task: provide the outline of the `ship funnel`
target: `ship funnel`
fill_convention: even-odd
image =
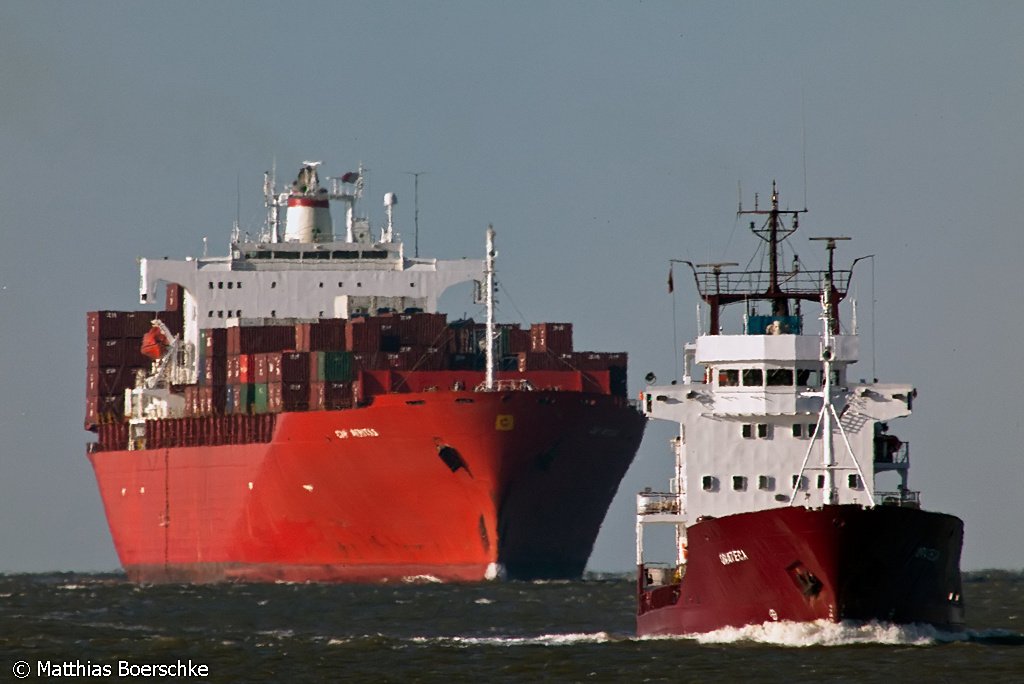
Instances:
[[[329,208],[328,190],[320,187],[317,169],[321,162],[304,162],[291,188],[288,196],[285,234],[284,238],[286,242],[319,242],[330,241],[334,238]]]

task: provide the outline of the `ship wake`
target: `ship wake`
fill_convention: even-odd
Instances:
[[[758,643],[791,647],[826,646],[840,646],[863,644],[927,646],[956,642],[986,642],[1024,637],[1015,633],[1002,630],[989,630],[978,632],[971,630],[956,632],[943,631],[926,624],[897,624],[873,621],[868,622],[848,621],[837,623],[826,620],[809,622],[778,621],[740,627],[728,627],[705,633],[684,635],[680,637],[645,637],[647,639],[683,638],[705,644]]]

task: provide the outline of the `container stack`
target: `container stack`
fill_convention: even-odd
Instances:
[[[357,397],[372,394],[370,386],[361,396],[359,384],[360,373],[392,372],[404,389],[393,389],[390,381],[376,383],[395,392],[436,382],[427,375],[450,371],[483,372],[486,326],[469,319],[449,323],[444,313],[389,313],[370,317],[294,321],[255,319],[233,327],[202,329],[197,337],[197,383],[176,388],[184,394],[186,419],[218,419],[199,428],[190,424],[168,427],[169,432],[152,435],[159,442],[188,443],[197,430],[230,429],[231,434],[247,432],[247,424],[219,421],[220,417],[272,415],[283,412],[347,409],[355,405]],[[156,316],[175,334],[181,334],[183,292],[179,286],[167,287],[167,310],[160,312],[91,312],[88,316],[87,428],[125,420],[125,390],[134,386],[138,371],[150,371],[150,360],[140,353],[140,341]],[[573,352],[571,323],[538,323],[525,330],[514,324],[500,324],[496,326],[495,347],[500,372],[573,371],[608,378],[594,386],[625,396],[625,353]],[[422,383],[411,379],[416,372],[425,372]],[[464,386],[478,383],[467,376]]]
[[[151,361],[141,353],[141,338],[150,328],[154,313],[149,311],[96,311],[87,313],[87,363],[85,428],[95,431],[98,425],[123,420],[125,413],[125,390],[134,387],[137,371],[149,371]]]

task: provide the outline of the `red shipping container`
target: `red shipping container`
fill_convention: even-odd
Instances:
[[[291,325],[268,325],[266,326],[244,326],[228,328],[227,342],[228,346],[228,353],[236,354],[243,353],[262,353],[289,350],[295,348],[295,327]]]
[[[268,354],[252,354],[252,378],[251,382],[258,383],[264,383],[268,382]]]
[[[239,356],[234,354],[227,356],[226,365],[226,376],[225,374],[226,383],[230,384],[238,382],[239,366]]]
[[[132,365],[130,366],[148,366],[151,360],[140,353],[141,340],[138,338],[93,339],[87,342],[87,367]]]
[[[324,319],[310,325],[309,334],[309,351],[339,351],[345,349],[345,341],[346,319]]]
[[[524,330],[517,326],[509,328],[508,339],[508,348],[504,351],[508,354],[518,354],[521,352],[526,352],[531,351],[531,334],[529,330]]]
[[[267,360],[267,382],[275,382],[279,383],[282,381],[281,364],[281,353],[268,353],[264,356]]]
[[[137,368],[121,366],[119,367],[92,367],[87,369],[86,392],[86,397],[120,395],[125,389],[134,388]]]
[[[225,357],[227,354],[227,330],[223,328],[210,328],[201,330],[201,335],[203,339],[201,342],[201,350],[204,356],[209,357],[214,356]]]
[[[573,351],[572,336],[572,323],[536,323],[531,326],[531,350],[535,352],[550,351],[557,353],[567,353]]]
[[[181,312],[184,294],[184,289],[181,285],[174,283],[170,283],[166,285],[165,300],[165,310],[168,312]]]
[[[103,424],[123,420],[124,416],[125,400],[123,395],[99,395],[87,397],[86,402],[86,408],[85,423],[86,429]]]
[[[293,351],[280,354],[281,381],[285,383],[289,383],[308,382],[310,378],[310,352],[305,352]]]
[[[87,313],[87,339],[93,340],[121,338],[125,336],[124,312],[116,311],[94,311]]]
[[[141,337],[147,333],[152,326],[152,322],[156,317],[156,312],[148,311],[132,311],[128,312],[124,312],[124,337]]]
[[[284,382],[280,384],[281,390],[282,411],[306,411],[309,407],[309,394],[310,390],[308,382]]]
[[[164,323],[164,324],[172,334],[180,337],[183,333],[183,313],[180,311],[160,311],[156,313],[155,317]]]
[[[310,323],[299,323],[295,325],[295,340],[294,349],[298,351],[310,351]]]
[[[202,416],[212,416],[223,412],[223,408],[226,400],[226,385],[212,385],[210,386],[200,386],[198,390],[196,414]]]
[[[309,382],[309,389],[308,410],[312,411],[317,410],[322,410],[325,406],[325,383],[321,382]]]
[[[534,371],[543,371],[566,370],[571,368],[555,354],[546,352],[521,352],[517,355],[519,372]]]
[[[323,383],[323,392],[324,396],[323,405],[324,409],[333,410],[351,408],[353,404],[353,382],[329,381]]]
[[[348,320],[345,327],[345,349],[354,352],[374,352],[380,350],[380,343],[381,331],[379,318],[357,318]]]
[[[236,382],[245,384],[256,382],[253,378],[255,374],[254,354],[240,354],[238,357],[238,376]]]
[[[280,413],[283,409],[283,394],[282,383],[279,381],[268,383],[268,390],[267,405],[268,413]]]
[[[228,359],[232,357],[218,356],[208,356],[199,360],[199,384],[208,386],[217,385],[223,385],[227,382]]]
[[[232,384],[255,382],[252,379],[254,372],[253,354],[239,354],[230,356],[227,359],[226,382]]]

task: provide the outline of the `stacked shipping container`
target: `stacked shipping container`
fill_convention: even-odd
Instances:
[[[200,330],[197,353],[197,384],[171,389],[184,393],[186,418],[147,422],[147,444],[151,447],[270,439],[273,414],[292,411],[348,409],[380,392],[406,392],[443,388],[472,388],[482,380],[486,327],[469,319],[448,323],[445,314],[411,313],[262,325],[252,325]],[[530,372],[533,386],[625,395],[626,353],[573,352],[571,323],[539,323],[526,330],[511,324],[498,324],[495,344],[500,379],[515,380]],[[99,425],[124,422],[124,390],[134,385],[137,370],[149,370],[149,361],[139,352],[140,338],[149,328],[154,313],[104,311],[87,314],[89,363],[86,427],[100,433],[100,448],[123,448],[120,431]],[[181,288],[172,285],[167,292],[167,311],[156,313],[174,333],[181,333]]]

